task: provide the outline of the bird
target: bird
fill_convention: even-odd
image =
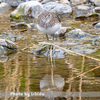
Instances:
[[[53,12],[43,11],[38,17],[37,22],[37,26],[36,24],[37,28],[37,29],[46,34],[47,40],[48,41],[49,40],[48,35],[49,35],[53,36],[53,43],[54,41],[54,37],[55,32],[59,30],[61,27],[61,22],[57,14]]]

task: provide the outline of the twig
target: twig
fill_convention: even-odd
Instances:
[[[99,59],[85,55],[85,54],[78,53],[64,48],[54,44],[53,43],[41,42],[43,44],[52,45],[65,51],[66,52],[74,53],[75,54],[86,57],[90,59],[95,60],[100,62],[100,59]]]
[[[86,57],[90,59],[95,60],[100,62],[100,59],[94,58],[83,54],[77,53],[72,51],[59,46],[52,43],[42,42],[41,43],[43,44],[52,45],[65,51],[66,52],[68,52],[76,54],[84,57],[85,58]],[[87,71],[80,74],[75,77],[70,78],[67,82],[66,80],[65,83],[68,83],[76,78],[80,77],[88,73],[89,72],[90,72],[98,68],[100,68],[100,64],[99,66],[97,66]],[[60,84],[56,87],[51,88],[54,89],[55,89],[62,85],[63,83]],[[48,89],[49,92],[51,89]],[[84,62],[83,63],[84,65]]]

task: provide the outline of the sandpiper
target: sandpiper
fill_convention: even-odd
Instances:
[[[52,12],[49,12],[45,11],[41,13],[38,18],[37,23],[37,28],[42,32],[46,34],[47,40],[49,40],[48,37],[48,35],[52,35],[53,37],[53,42],[54,40],[54,35],[56,31],[60,29],[61,25],[61,22],[56,13]]]

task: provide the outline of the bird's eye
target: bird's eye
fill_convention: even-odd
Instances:
[[[50,14],[47,16],[50,17]]]

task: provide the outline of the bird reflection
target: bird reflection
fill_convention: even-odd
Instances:
[[[47,98],[50,100],[55,100],[53,99],[59,96],[58,94],[57,96],[57,92],[58,92],[62,93],[60,92],[62,91],[65,84],[64,80],[65,79],[61,77],[61,75],[54,73],[55,65],[55,60],[53,57],[53,60],[50,56],[50,60],[48,56],[48,58],[48,62],[51,62],[49,64],[49,68],[47,69],[50,69],[48,73],[50,74],[46,74],[40,81],[40,88],[41,92],[42,92],[46,93],[45,98],[46,96],[46,100],[47,100]]]

